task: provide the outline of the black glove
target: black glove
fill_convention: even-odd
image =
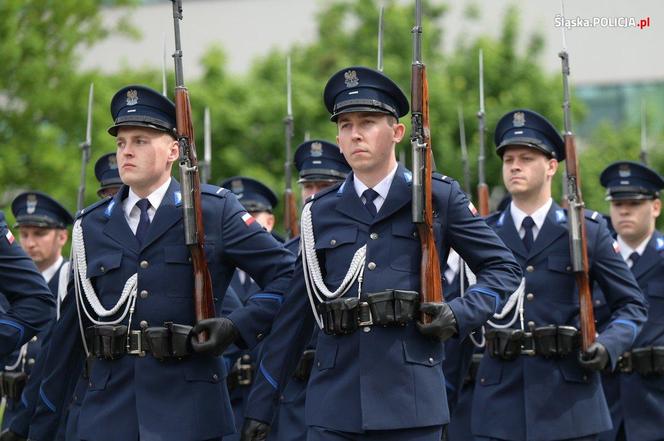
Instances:
[[[26,441],[28,440],[24,437],[14,432],[9,429],[7,429],[0,433],[0,441]]]
[[[609,361],[609,355],[605,346],[598,342],[593,342],[587,351],[582,351],[579,355],[579,361],[582,366],[583,367],[590,370],[601,371],[605,369]]]
[[[240,441],[266,441],[270,430],[270,425],[266,423],[256,420],[249,418],[245,418],[241,432],[241,436]]]
[[[432,319],[431,323],[425,324],[417,321],[417,327],[421,334],[440,340],[441,342],[448,339],[457,333],[456,320],[452,311],[447,303],[422,303],[420,306],[420,311],[429,315]]]
[[[228,346],[234,342],[239,335],[239,333],[233,322],[227,318],[212,318],[201,320],[192,328],[190,336],[192,348],[196,353],[201,353],[216,356],[220,356]],[[206,332],[208,337],[202,344],[198,342],[197,337],[201,332]]]

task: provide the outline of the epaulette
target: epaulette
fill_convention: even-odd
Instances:
[[[221,198],[225,198],[230,191],[230,190],[224,188],[209,184],[202,184],[201,187],[201,193],[203,193],[216,196]]]
[[[451,183],[453,182],[453,179],[448,176],[442,174],[438,172],[433,172],[432,174],[432,178],[442,182]]]
[[[89,206],[85,207],[75,214],[75,219],[77,219],[93,211],[97,208],[114,200],[112,196],[107,196],[107,197],[96,202]],[[112,209],[112,205],[109,205],[108,209]]]
[[[491,213],[485,218],[485,222],[490,225],[495,224],[498,226],[502,226],[506,212],[507,211],[496,211]]]
[[[603,221],[603,216],[600,212],[586,209],[584,211],[585,218],[588,220],[591,220],[595,222],[595,223],[599,223],[602,219]]]

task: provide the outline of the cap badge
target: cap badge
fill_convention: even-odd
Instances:
[[[525,126],[525,114],[522,112],[515,112],[513,116],[513,126],[516,127],[521,127]]]
[[[110,169],[117,169],[117,160],[116,156],[110,156],[108,159],[108,164]]]
[[[138,94],[137,90],[133,89],[131,89],[127,91],[126,99],[126,103],[128,106],[132,106],[137,104],[138,102]]]
[[[359,84],[359,79],[355,70],[349,70],[344,73],[345,83],[346,87],[350,88],[357,87]]]
[[[244,189],[242,180],[238,179],[231,181],[231,190],[234,194],[238,195],[239,198],[241,198],[241,194],[243,193]]]
[[[631,170],[628,164],[621,164],[618,171],[619,172],[619,176],[622,178],[630,177],[631,175]]]
[[[315,142],[311,144],[311,147],[310,152],[312,157],[321,157],[323,153],[323,147],[321,143],[319,142]]]
[[[37,204],[37,198],[35,194],[29,194],[27,197],[27,214],[32,214],[35,212]]]

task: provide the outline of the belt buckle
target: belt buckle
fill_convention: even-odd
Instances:
[[[536,356],[535,340],[530,332],[525,332],[524,335],[521,346],[521,354],[528,356]]]
[[[128,340],[127,354],[132,355],[136,355],[140,357],[144,357],[147,353],[143,350],[142,343],[142,330],[131,330],[128,335],[129,341]],[[131,341],[135,338],[137,342],[136,349],[131,349]]]
[[[370,308],[368,302],[360,302],[358,306],[358,326],[360,327],[373,325],[373,320]],[[362,320],[364,316],[365,320]]]

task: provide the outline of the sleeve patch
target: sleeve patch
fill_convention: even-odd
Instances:
[[[15,238],[12,233],[8,228],[7,231],[5,235],[5,237],[9,244],[11,245],[14,243],[15,239]]]
[[[617,241],[613,241],[613,242],[612,246],[614,251],[616,254],[620,253],[620,247]]]
[[[241,217],[244,222],[246,226],[249,226],[255,222],[256,220],[252,215],[247,212],[245,212]]]
[[[468,207],[469,210],[473,216],[477,216],[478,215],[478,211],[472,202],[469,202]]]

